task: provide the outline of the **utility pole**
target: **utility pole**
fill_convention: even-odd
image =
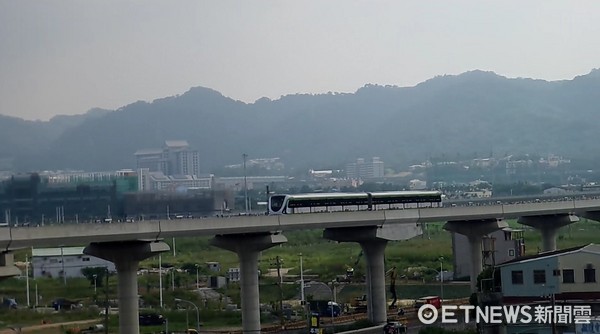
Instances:
[[[443,267],[443,262],[444,258],[442,257],[439,258],[440,264],[440,295],[441,301],[443,304],[444,294],[443,286],[444,282]]]
[[[551,305],[552,309],[551,318],[551,332],[552,334],[556,334],[557,332],[555,315],[554,313],[556,309],[555,300],[555,295],[554,291],[551,295]]]
[[[175,270],[173,267],[171,270],[171,279],[172,287],[171,291],[174,291],[175,289]]]
[[[199,290],[199,265],[197,264],[195,264],[196,272],[196,291]]]
[[[173,257],[176,257],[176,241],[174,236],[172,240],[173,246]]]
[[[270,213],[269,212],[269,206],[270,190],[268,184],[266,187],[266,199],[267,207],[266,214]]]
[[[62,270],[63,282],[66,287],[67,283],[67,276],[65,270],[64,252],[63,248],[65,247],[61,245],[61,258]]]
[[[304,307],[305,303],[304,284],[303,271],[303,260],[302,253],[299,254],[300,260],[300,272],[301,290],[301,303]]]
[[[163,306],[163,293],[162,274],[162,258],[160,253],[159,256],[159,297],[160,307],[162,310]]]
[[[106,275],[105,284],[105,307],[104,322],[105,334],[108,334],[108,328],[109,308],[109,271],[107,266],[106,268],[105,277]]]
[[[25,265],[26,263],[26,290],[27,306],[30,307],[30,297],[29,278],[29,263],[28,254],[26,254]]]
[[[243,162],[244,182],[244,195],[245,207],[245,211],[247,214],[249,209],[248,206],[248,202],[247,183],[246,164],[247,154],[244,153],[243,156]]]
[[[275,264],[276,265],[278,278],[279,281],[278,284],[280,296],[279,300],[280,314],[280,322],[282,331],[285,327],[284,317],[283,312],[283,297],[282,282],[281,269],[282,259],[278,256],[276,256],[274,265]]]

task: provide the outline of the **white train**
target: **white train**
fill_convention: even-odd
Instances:
[[[302,213],[347,211],[420,208],[425,207],[441,207],[443,195],[438,191],[392,191],[388,192],[337,193],[286,194],[278,194],[270,196],[268,206],[270,216],[271,215]]]

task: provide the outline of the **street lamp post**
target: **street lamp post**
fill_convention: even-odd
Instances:
[[[26,290],[27,306],[30,307],[30,298],[29,279],[29,261],[27,253],[25,262],[26,266]]]
[[[334,321],[335,315],[334,311],[335,309],[336,291],[336,287],[335,285],[336,281],[334,280],[331,281],[332,286],[331,290],[332,294],[331,309],[331,318],[332,332],[335,333],[335,325]]]
[[[197,264],[195,264],[196,270],[196,290],[200,289],[199,288],[199,265]]]
[[[196,304],[190,301],[177,298],[174,298],[175,302],[182,302],[190,304],[195,308],[196,312],[196,329],[199,333],[200,332],[200,328],[199,313],[199,309]]]
[[[94,284],[94,295],[98,294],[97,293],[97,274],[93,274]]]
[[[244,182],[244,195],[245,207],[245,211],[247,214],[249,209],[248,205],[249,203],[248,202],[247,183],[246,166],[246,162],[247,154],[244,153],[243,156],[243,162]]]
[[[299,253],[300,261],[300,273],[301,293],[301,304],[307,320],[308,322],[309,317],[309,313],[307,309],[307,304],[305,298],[305,285],[303,275],[303,257],[302,253]]]
[[[443,271],[443,262],[444,258],[442,257],[439,258],[440,264],[440,298],[442,303],[443,303],[444,297],[443,284],[444,280]]]
[[[108,327],[109,307],[109,270],[107,266],[105,269],[105,309],[104,320],[105,334],[109,333]]]
[[[159,255],[159,295],[160,307],[162,310],[163,306],[163,293],[162,274],[162,260],[160,252]]]
[[[63,282],[66,287],[67,283],[67,276],[65,270],[64,252],[63,248],[65,247],[61,245],[61,260],[62,268]]]
[[[301,292],[301,304],[304,305],[305,305],[305,294],[304,287],[303,268],[303,260],[302,253],[299,254],[300,260],[300,274]]]

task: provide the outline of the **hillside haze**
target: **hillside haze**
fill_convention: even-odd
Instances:
[[[599,117],[600,95],[600,71],[595,70],[590,73],[570,80],[550,82],[530,79],[508,79],[490,72],[474,71],[455,76],[439,76],[413,87],[367,85],[350,94],[286,95],[277,100],[261,99],[251,104],[236,101],[208,88],[197,87],[177,96],[158,99],[150,103],[136,102],[114,111],[96,110],[85,115],[56,117],[48,122],[34,122],[0,116],[0,158],[13,158],[15,170],[65,169],[104,170],[135,167],[133,152],[142,148],[160,147],[168,139],[185,139],[200,153],[202,171],[207,172],[224,164],[240,163],[242,152],[254,157],[281,157],[287,165],[299,168],[325,168],[340,167],[358,157],[380,156],[387,163],[409,164],[434,156],[463,154],[483,156],[522,153],[557,153],[573,158],[597,156],[600,150],[595,139]]]

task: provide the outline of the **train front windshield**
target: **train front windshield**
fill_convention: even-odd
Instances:
[[[284,203],[285,197],[285,195],[274,195],[270,197],[270,208],[271,212],[279,212],[281,209]]]

